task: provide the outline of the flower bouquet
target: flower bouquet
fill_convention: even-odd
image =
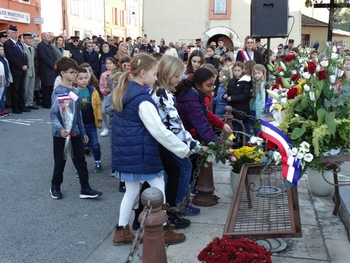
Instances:
[[[265,249],[267,248],[260,245],[253,240],[246,238],[234,239],[229,236],[225,236],[221,238],[215,237],[212,242],[211,242],[200,252],[198,256],[198,260],[204,263],[236,263],[249,263],[253,262],[266,263],[272,263],[270,256],[273,254]]]
[[[298,180],[309,165],[320,160],[325,153],[333,149],[339,149],[342,153],[348,150],[350,142],[350,87],[342,66],[343,58],[337,54],[335,49],[328,48],[324,52],[327,59],[320,61],[313,61],[308,58],[309,54],[304,50],[300,49],[299,54],[286,56],[285,61],[280,61],[275,68],[271,64],[267,66],[273,74],[274,85],[267,91],[270,96],[266,104],[266,115],[261,119],[262,132],[263,136],[277,144],[281,155],[275,154],[274,161],[283,163],[288,168],[281,174],[290,182],[296,185]]]
[[[59,94],[57,98],[58,102],[59,109],[60,115],[63,121],[64,129],[70,132],[70,135],[66,138],[65,143],[64,151],[64,155],[65,161],[67,158],[68,150],[68,146],[70,141],[70,137],[74,137],[74,134],[71,132],[75,113],[75,101],[67,94]]]

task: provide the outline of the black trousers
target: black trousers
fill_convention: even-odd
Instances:
[[[41,88],[42,98],[42,105],[45,106],[50,107],[51,105],[51,98],[53,90],[53,86],[46,86]]]
[[[83,141],[81,136],[70,137],[71,143],[68,147],[72,147],[72,152],[73,156],[72,160],[75,167],[79,175],[80,185],[81,183],[81,189],[89,188],[87,164],[85,159],[85,155],[83,145]],[[52,186],[56,186],[58,187],[62,184],[63,180],[63,174],[66,162],[64,158],[64,153],[65,139],[61,137],[53,137],[53,146],[54,162],[54,166],[53,177],[51,182]]]
[[[23,109],[25,105],[25,91],[24,87],[25,77],[24,75],[20,76],[14,76],[13,79],[13,83],[10,84],[10,92],[12,109],[15,110]]]

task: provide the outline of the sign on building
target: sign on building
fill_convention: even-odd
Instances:
[[[30,24],[30,14],[28,13],[21,12],[14,10],[0,8],[0,20],[12,21],[22,23]]]

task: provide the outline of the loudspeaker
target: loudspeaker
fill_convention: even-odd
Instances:
[[[288,0],[251,0],[251,36],[260,38],[277,37],[288,37],[288,19],[289,15],[288,6]]]

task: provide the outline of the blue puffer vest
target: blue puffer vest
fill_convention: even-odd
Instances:
[[[140,174],[151,174],[160,172],[163,168],[159,153],[159,144],[151,135],[145,127],[138,114],[140,102],[149,101],[156,107],[155,103],[145,89],[140,85],[135,82],[130,81],[128,85],[127,91],[123,99],[123,111],[121,112],[114,110],[112,129],[112,168],[118,172]]]

